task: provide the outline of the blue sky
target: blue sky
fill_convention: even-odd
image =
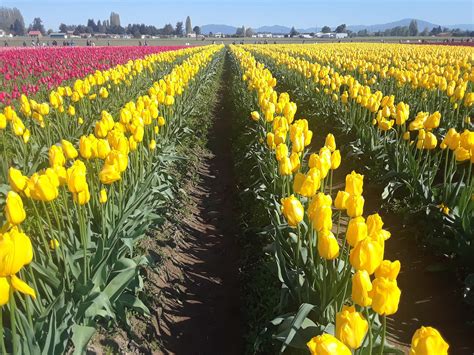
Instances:
[[[333,26],[342,23],[355,25],[360,24],[366,25],[384,23],[399,20],[403,18],[416,18],[443,25],[466,23],[474,23],[474,0],[305,0],[241,0],[237,1],[223,0],[109,0],[102,1],[82,0],[0,0],[0,6],[20,8],[28,25],[37,16],[41,17],[46,27],[56,30],[61,22],[69,24],[85,24],[88,18],[101,19],[107,18],[112,10],[120,14],[122,24],[135,23],[146,23],[161,27],[166,23],[174,24],[178,21],[184,21],[187,15],[191,17],[193,25],[216,24],[242,25],[254,27],[278,24],[300,28],[326,25]]]

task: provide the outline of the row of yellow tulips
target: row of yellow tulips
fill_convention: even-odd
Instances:
[[[5,222],[0,237],[0,252],[5,263],[1,263],[0,316],[8,312],[11,318],[8,333],[2,328],[0,335],[1,352],[6,353],[8,349],[16,353],[34,353],[40,349],[47,352],[63,350],[71,337],[76,348],[84,347],[92,334],[96,315],[107,315],[113,318],[113,310],[120,302],[120,296],[126,288],[138,275],[139,258],[131,258],[135,237],[141,233],[141,226],[149,217],[141,209],[146,202],[150,203],[151,190],[159,172],[155,170],[160,153],[166,151],[166,146],[176,138],[167,136],[181,120],[174,108],[185,97],[190,97],[186,90],[214,58],[219,45],[184,51],[191,56],[150,87],[147,94],[128,102],[115,117],[104,111],[99,121],[91,128],[95,133],[70,140],[65,139],[48,148],[49,165],[30,176],[24,176],[20,170],[10,167],[9,178],[11,189],[8,193],[5,205]],[[65,333],[43,339],[44,331],[38,324],[49,319],[50,326]],[[59,302],[70,304],[68,314],[57,321]],[[15,298],[14,290],[30,295],[32,299]],[[17,275],[28,280],[29,285],[21,280]],[[135,214],[139,224],[131,218]],[[171,56],[177,58],[183,51]],[[32,334],[34,328],[39,332]]]
[[[386,347],[386,317],[396,313],[401,293],[396,280],[400,267],[399,261],[384,260],[385,241],[390,237],[390,233],[383,229],[383,221],[377,213],[364,218],[363,176],[355,172],[346,176],[345,190],[337,191],[333,202],[332,189],[333,173],[341,164],[341,157],[333,135],[329,133],[322,148],[316,153],[309,152],[313,134],[305,119],[295,119],[297,107],[288,94],[275,91],[276,81],[271,72],[248,51],[240,46],[231,46],[231,51],[241,69],[242,79],[258,108],[250,114],[256,126],[252,128],[263,146],[255,162],[261,165],[260,170],[267,175],[264,180],[273,182],[268,188],[275,200],[269,213],[275,228],[273,237],[276,261],[279,265],[280,279],[299,308],[292,316],[282,350],[292,343],[294,333],[299,331],[303,321],[321,330],[306,342],[311,354],[349,354],[362,351],[382,353]],[[411,354],[447,354],[448,345],[434,328],[422,327],[414,334]],[[341,231],[341,221],[348,218],[347,231]],[[278,332],[285,332],[283,319]]]
[[[423,200],[423,205],[450,206],[443,210],[447,216],[450,209],[458,211],[451,217],[455,220],[454,224],[464,226],[462,233],[468,236],[471,232],[470,221],[472,208],[470,206],[474,191],[472,173],[474,158],[474,132],[466,127],[462,133],[453,128],[447,130],[438,130],[442,118],[439,112],[432,113],[420,112],[410,122],[410,107],[403,102],[396,103],[393,95],[384,95],[379,91],[372,93],[370,87],[361,85],[350,75],[342,76],[329,67],[309,62],[300,55],[293,57],[289,52],[297,52],[299,48],[289,45],[269,48],[254,46],[248,46],[253,52],[270,59],[287,71],[286,81],[295,76],[297,84],[307,86],[309,95],[316,97],[326,97],[326,105],[335,109],[336,115],[341,117],[340,121],[349,129],[355,132],[369,151],[381,150],[385,156],[390,169],[401,176],[409,190],[412,197]],[[466,104],[468,109],[472,106],[471,102]],[[371,124],[378,128],[372,129]],[[468,126],[470,121],[465,121]],[[441,176],[442,182],[438,183]]]

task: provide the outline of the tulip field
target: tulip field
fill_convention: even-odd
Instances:
[[[84,354],[98,328],[127,323],[128,313],[151,316],[144,292],[147,280],[143,271],[150,261],[140,244],[153,226],[162,223],[168,207],[177,203],[173,193],[182,185],[168,173],[171,166],[187,159],[177,154],[184,139],[200,139],[190,122],[196,115],[212,121],[212,114],[202,108],[216,102],[210,87],[222,80],[222,66],[231,74],[220,95],[228,96],[233,108],[226,119],[232,119],[233,131],[221,139],[232,140],[236,179],[236,207],[242,211],[242,234],[251,232],[254,243],[247,241],[245,248],[256,249],[266,259],[273,286],[271,317],[251,326],[272,340],[245,350],[250,353],[370,354],[456,354],[443,332],[420,319],[420,328],[410,335],[411,343],[403,346],[392,343],[387,322],[398,310],[401,297],[410,297],[410,289],[400,289],[397,278],[405,265],[384,256],[397,236],[384,226],[385,213],[403,216],[405,221],[422,220],[426,226],[422,243],[459,265],[467,308],[474,305],[474,130],[472,121],[474,100],[474,47],[355,43],[334,44],[216,45],[189,47],[113,47],[21,49],[0,49],[0,210],[0,354]],[[368,181],[382,190],[378,200],[363,194]],[[301,116],[302,104],[309,105],[314,115]],[[367,213],[365,206],[376,203],[378,213]],[[353,159],[361,163],[354,170]]]

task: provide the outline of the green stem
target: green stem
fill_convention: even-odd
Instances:
[[[14,297],[14,290],[12,285],[10,285],[10,298],[9,302],[10,306],[10,315],[11,329],[12,337],[13,351],[13,355],[18,354],[17,343],[17,338],[16,319],[15,315],[16,311],[16,305]]]
[[[4,334],[3,315],[3,306],[0,310],[0,345],[2,352],[2,354],[7,354],[6,347],[5,349]]]
[[[382,335],[381,346],[379,354],[382,355],[384,350],[385,343],[386,331],[386,318],[385,314],[382,318]]]
[[[368,332],[369,342],[369,351],[368,355],[372,355],[373,342],[372,335],[372,321],[371,323],[368,307],[366,307],[365,310],[366,317],[368,322],[369,322]]]

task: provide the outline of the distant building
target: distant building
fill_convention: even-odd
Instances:
[[[186,37],[191,38],[196,38],[196,33],[194,32],[189,32],[191,33],[187,33],[186,36]]]
[[[335,38],[339,39],[346,38],[348,37],[348,33],[336,33],[335,36]]]
[[[0,29],[0,37],[5,37],[6,36],[6,32],[4,30]]]
[[[42,37],[42,35],[40,31],[32,31],[34,30],[28,32],[28,34],[29,37],[34,37],[38,38]]]
[[[63,33],[50,33],[49,37],[51,38],[64,39],[68,38],[67,34]]]
[[[273,34],[273,38],[284,38],[284,34]]]
[[[314,37],[310,34],[304,33],[305,34],[301,34],[299,37],[301,38],[308,39],[310,39]]]
[[[216,38],[224,38],[225,36],[223,33],[219,32],[215,33],[213,36]]]
[[[259,38],[271,38],[273,37],[272,33],[269,33],[266,32],[262,33],[258,33],[257,36]]]

